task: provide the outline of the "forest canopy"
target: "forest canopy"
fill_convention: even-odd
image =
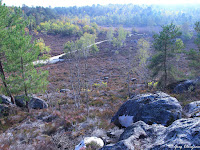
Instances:
[[[95,22],[99,25],[106,26],[115,26],[122,25],[126,27],[141,26],[159,26],[172,23],[171,22],[177,25],[181,25],[187,21],[191,26],[198,20],[199,16],[196,14],[200,14],[200,5],[180,5],[176,6],[170,5],[144,5],[122,4],[110,4],[105,6],[101,5],[96,5],[79,7],[75,6],[71,7],[57,7],[53,8],[35,7],[29,7],[25,5],[22,6],[22,9],[26,15],[31,18],[34,23],[33,26],[37,26],[42,22],[48,21],[52,19],[60,19],[64,16],[72,19],[76,18],[77,21],[82,20],[88,20],[91,22]]]

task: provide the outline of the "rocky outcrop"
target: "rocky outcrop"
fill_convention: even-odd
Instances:
[[[124,132],[124,129],[119,129],[116,127],[112,129],[111,128],[108,132],[107,130],[107,135],[109,138],[108,142],[106,143],[116,143],[119,139],[120,135]]]
[[[7,116],[9,115],[9,111],[10,111],[8,106],[7,106],[4,104],[0,104],[0,117]]]
[[[182,108],[176,98],[172,97],[165,93],[161,92],[158,92],[154,94],[148,93],[150,94],[143,94],[134,96],[134,97],[126,102],[120,107],[118,111],[113,117],[111,121],[112,122],[117,126],[120,127],[127,127],[131,125],[133,123],[141,120],[150,125],[153,124],[161,124],[165,126],[168,126],[176,120],[181,118],[182,112]]]
[[[43,100],[39,98],[35,97],[26,97],[23,95],[19,96],[17,96],[15,97],[15,101],[17,106],[26,108],[27,107],[26,105],[26,101],[28,101],[28,108],[35,109],[41,109],[46,108],[48,107],[47,103]]]
[[[100,149],[101,150],[118,150],[116,149],[123,150],[121,149],[126,150],[143,149],[147,150],[148,149],[155,150],[164,149],[169,150],[167,149],[184,148],[193,148],[200,149],[200,118],[195,117],[197,118],[181,119],[177,120],[167,127],[160,125],[157,124],[149,125],[142,121],[139,121],[126,128],[124,132],[122,134],[119,139],[119,142],[111,146],[106,146]]]
[[[196,102],[192,102],[185,106],[184,111],[186,116],[189,117],[200,117],[200,101],[194,101]]]
[[[192,80],[187,80],[178,84],[179,85],[176,85],[173,91],[173,92],[178,94],[181,93],[189,91],[193,91],[197,88],[200,83],[200,77],[197,78]]]
[[[11,99],[8,97],[4,95],[0,95],[0,104],[11,104]]]

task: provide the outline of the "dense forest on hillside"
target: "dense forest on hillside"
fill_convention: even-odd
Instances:
[[[191,26],[198,20],[200,12],[200,5],[179,5],[177,6],[171,5],[165,6],[167,5],[142,5],[124,4],[126,5],[118,4],[112,4],[104,6],[100,5],[96,5],[79,7],[73,6],[75,7],[58,7],[54,8],[32,7],[28,7],[24,5],[22,8],[26,15],[31,17],[33,19],[34,17],[37,25],[41,22],[47,21],[51,19],[60,19],[62,15],[71,18],[76,18],[77,22],[78,20],[87,19],[91,22],[95,22],[99,25],[108,26],[115,26],[122,25],[127,27],[140,26],[159,26],[171,23],[172,22],[178,25],[182,25],[183,23],[188,22]]]

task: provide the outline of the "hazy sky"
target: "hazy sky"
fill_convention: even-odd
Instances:
[[[127,4],[131,3],[136,4],[175,4],[179,3],[183,4],[188,3],[196,3],[200,4],[200,0],[3,0],[3,4],[4,3],[8,6],[13,6],[11,5],[18,6],[22,6],[22,4],[24,4],[28,6],[39,6],[50,7],[48,6],[55,7],[59,7],[72,6],[82,6],[86,5],[99,4],[104,5],[112,3],[113,4]]]

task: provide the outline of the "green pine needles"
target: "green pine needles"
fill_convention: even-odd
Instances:
[[[34,40],[32,43],[32,38],[26,30],[25,30],[28,25],[28,21],[24,20],[23,15],[20,9],[16,8],[11,8],[9,9],[0,3],[0,17],[1,22],[0,27],[4,31],[0,33],[0,51],[1,55],[0,60],[0,72],[2,81],[4,86],[0,87],[8,96],[12,97],[12,94],[19,94],[23,93],[27,96],[30,94],[41,92],[44,92],[48,84],[47,78],[48,76],[48,71],[38,70],[34,67],[33,62],[38,59],[41,52],[41,50]]]
[[[172,23],[169,25],[167,25],[162,27],[162,31],[158,34],[155,34],[154,37],[154,43],[153,45],[156,52],[156,53],[152,58],[149,67],[152,71],[154,77],[156,76],[160,78],[160,85],[165,88],[170,82],[174,78],[175,78],[173,73],[174,61],[174,57],[175,59],[177,52],[178,54],[183,47],[184,47],[182,42],[180,42],[180,39],[176,39],[181,36],[181,33],[179,28],[177,27]]]

